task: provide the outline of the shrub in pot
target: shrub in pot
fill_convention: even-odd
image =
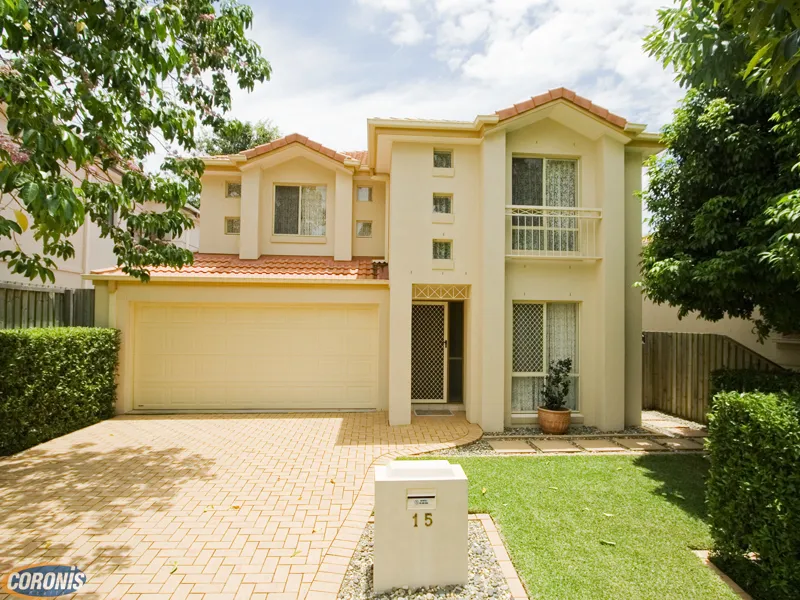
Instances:
[[[570,426],[571,410],[565,405],[569,393],[571,382],[569,375],[572,369],[572,359],[551,360],[548,372],[542,392],[543,405],[538,408],[538,421],[541,431],[546,434],[565,434]]]

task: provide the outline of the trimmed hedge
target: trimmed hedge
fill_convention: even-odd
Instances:
[[[800,588],[800,395],[726,392],[715,396],[709,424],[708,448],[711,458],[711,466],[707,488],[707,497],[712,535],[715,543],[715,562],[740,585],[760,600],[797,600]],[[748,379],[746,383],[765,387],[782,380],[768,378]]]
[[[120,340],[119,331],[111,329],[70,327],[66,328],[48,328],[0,330],[0,455],[11,454],[95,423],[113,416],[116,396],[115,378],[118,362]]]
[[[788,393],[800,396],[800,372],[790,371],[769,371],[722,369],[711,372],[711,398],[715,397],[717,393],[733,391],[739,392]]]

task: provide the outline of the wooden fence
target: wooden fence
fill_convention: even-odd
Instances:
[[[94,326],[94,289],[84,289],[49,288],[25,284],[0,282],[0,329],[42,327],[79,326]]]
[[[701,333],[643,332],[643,408],[665,412],[683,418],[704,423],[709,410],[710,380],[711,372],[717,369],[728,368],[763,370],[783,370],[780,366],[725,335]]]

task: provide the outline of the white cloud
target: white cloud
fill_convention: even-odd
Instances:
[[[391,37],[392,42],[401,46],[418,44],[423,41],[425,34],[425,29],[418,19],[411,13],[403,13],[393,25],[393,33]]]
[[[632,121],[649,123],[653,130],[669,120],[680,91],[660,65],[641,50],[641,39],[664,0],[358,0],[351,5],[358,17],[350,20],[358,30],[338,33],[333,25],[328,37],[309,31],[302,18],[282,12],[280,22],[263,9],[255,6],[254,36],[275,68],[273,80],[250,93],[235,93],[233,116],[246,119],[272,118],[285,133],[299,132],[333,148],[348,150],[366,148],[366,118],[378,116],[465,119],[495,111],[556,86],[566,86]]]
[[[403,13],[412,9],[413,1],[411,0],[358,0],[358,4],[366,7],[398,13]]]
[[[448,20],[443,23],[439,31],[438,39],[441,46],[449,46],[470,45],[477,41],[488,29],[491,23],[492,16],[487,10],[477,10],[459,16],[458,19]]]

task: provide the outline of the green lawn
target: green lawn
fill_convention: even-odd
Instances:
[[[689,549],[708,549],[712,543],[705,523],[704,488],[708,460],[698,455],[647,455],[643,456],[590,456],[479,458],[449,459],[462,465],[469,479],[470,512],[491,514],[500,528],[514,563],[529,592],[535,599],[596,600],[711,600],[737,598]]]

